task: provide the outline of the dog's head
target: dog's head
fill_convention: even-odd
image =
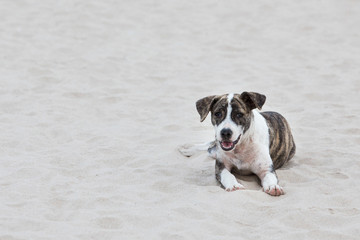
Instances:
[[[211,121],[215,128],[215,136],[221,147],[225,151],[229,151],[233,150],[243,134],[249,129],[252,116],[251,111],[256,108],[261,109],[266,99],[265,95],[253,92],[244,92],[241,94],[230,94],[209,96],[201,99],[196,102],[196,108],[200,115],[200,122],[204,121],[210,111],[211,113]]]

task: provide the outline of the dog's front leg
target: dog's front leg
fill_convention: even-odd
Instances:
[[[222,185],[225,189],[227,191],[233,191],[241,189],[245,189],[245,187],[237,181],[235,177],[230,171],[232,169],[228,170],[225,166],[224,163],[223,163],[218,160],[216,160],[215,168],[215,172],[216,178]]]
[[[283,188],[278,185],[278,179],[274,168],[271,160],[270,158],[271,163],[266,164],[262,163],[255,164],[257,167],[253,172],[260,178],[261,182],[264,192],[268,193],[270,195],[275,196],[279,196],[284,194]]]

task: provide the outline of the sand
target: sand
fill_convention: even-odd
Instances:
[[[0,240],[43,239],[335,239],[359,239],[360,231],[360,118],[360,28],[360,3],[356,1],[159,1],[72,1],[44,1],[9,0],[1,2],[0,13]],[[240,178],[247,190],[228,193],[217,184],[214,175],[214,161],[208,158],[206,153],[199,153],[189,159],[184,157],[176,150],[181,144],[211,141],[214,134],[209,118],[200,124],[194,101],[208,95],[255,90],[268,96],[263,110],[279,111],[289,120],[297,146],[297,154],[291,162],[276,172],[287,194],[278,198],[264,194],[254,177]]]

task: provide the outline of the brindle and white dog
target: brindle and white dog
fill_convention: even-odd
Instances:
[[[200,115],[201,122],[204,121],[209,112],[211,112],[211,121],[215,129],[215,140],[209,143],[191,146],[187,145],[180,148],[180,152],[186,156],[191,156],[197,151],[207,149],[211,157],[216,160],[215,169],[216,178],[228,192],[240,189],[245,189],[243,185],[239,183],[231,172],[234,169],[239,169],[241,174],[247,174],[254,173],[259,177],[264,191],[270,195],[277,196],[284,194],[283,188],[278,185],[278,179],[275,170],[282,166],[294,156],[296,148],[290,128],[285,118],[278,113],[274,112],[259,112],[265,102],[266,98],[264,95],[253,92],[244,92],[241,94],[229,94],[218,96],[209,96],[201,99],[196,102],[196,108]]]

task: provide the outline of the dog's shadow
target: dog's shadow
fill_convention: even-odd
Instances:
[[[235,169],[233,169],[231,173],[235,176],[239,183],[240,182],[246,189],[255,190],[260,190],[262,189],[261,182],[260,178],[256,175],[254,174],[246,175],[240,174],[240,172]],[[281,167],[280,170],[289,170],[295,166],[299,165],[296,162],[292,161],[289,162],[285,163],[284,166]]]
[[[245,188],[245,189],[252,190],[260,190],[261,188],[261,180],[255,174],[245,175],[241,174],[237,171],[235,171],[233,170],[232,172],[236,178],[238,182],[242,184]]]
[[[209,167],[203,170],[195,170],[197,171],[186,178],[186,182],[200,186],[217,186],[223,188],[220,183],[216,180],[214,167]],[[261,190],[261,182],[259,178],[254,174],[246,175],[241,174],[237,171],[232,171],[232,172],[240,184],[241,183],[246,189],[251,190]]]

